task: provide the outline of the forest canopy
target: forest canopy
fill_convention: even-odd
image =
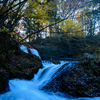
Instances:
[[[77,33],[76,38],[79,34],[79,38],[80,36],[89,35],[93,36],[98,33],[100,25],[99,23],[100,21],[100,5],[99,0],[59,0],[36,0],[1,0],[0,3],[0,31],[9,31],[10,34],[16,34],[18,38],[18,39],[22,40],[19,42],[23,41],[29,37],[29,38],[31,37],[32,39],[37,36],[38,37],[40,36],[42,31],[46,31],[48,30],[50,35],[48,36],[52,36],[52,34],[56,34],[58,32],[64,32],[66,33],[61,36],[68,36],[68,33],[70,32],[71,33],[76,31]],[[16,33],[20,27],[22,30],[22,26],[26,31],[24,37],[21,35]],[[20,20],[22,20],[21,22],[21,26],[19,23]],[[70,26],[70,30],[72,31],[69,31],[69,28]],[[36,34],[36,36],[33,35]]]

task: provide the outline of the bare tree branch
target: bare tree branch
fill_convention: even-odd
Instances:
[[[69,18],[76,9],[78,5],[78,3],[67,17],[61,20],[47,26],[46,26],[43,28],[32,33],[28,35],[26,36],[28,37],[26,37],[22,40],[18,43],[20,43],[29,37],[33,34],[34,34],[38,33],[42,31],[46,28],[52,26],[65,20]]]
[[[11,9],[21,4],[26,2],[28,0],[23,0],[25,1],[20,2],[6,10],[1,16],[0,14],[0,19],[3,17],[5,16],[2,16],[11,10]]]

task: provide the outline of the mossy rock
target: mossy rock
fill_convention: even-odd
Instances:
[[[96,63],[94,62],[94,67],[90,66],[93,64],[92,62],[96,60],[95,58],[93,59],[82,59],[84,60],[80,62],[73,66],[74,67],[68,68],[67,69],[66,64],[61,67],[65,69],[63,71],[59,70],[58,71],[59,74],[50,82],[45,86],[41,89],[43,89],[47,91],[60,92],[67,93],[73,96],[84,97],[89,97],[100,96],[100,73],[99,75],[100,71],[100,65],[97,64],[100,62]]]

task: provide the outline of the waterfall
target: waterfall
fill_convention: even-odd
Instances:
[[[35,55],[39,57],[40,58],[41,58],[37,50],[32,48],[29,48],[30,52]],[[26,46],[22,45],[21,44],[20,48],[23,52],[28,53],[28,48]]]
[[[36,74],[32,80],[35,84],[35,87],[41,88],[45,85],[50,81],[52,80],[52,78],[57,71],[61,66],[67,62],[68,61],[63,62],[62,60],[59,65],[58,63],[57,65],[56,65],[50,62],[44,62],[42,63],[44,67],[44,68],[39,70],[37,74]]]
[[[83,97],[79,98],[74,98],[67,96],[66,98],[65,95],[62,93],[58,93],[60,92],[54,93],[50,92],[48,93],[42,90],[40,90],[43,86],[47,84],[51,79],[52,81],[53,74],[54,76],[57,71],[63,64],[68,63],[69,63],[68,66],[71,65],[72,62],[64,61],[60,61],[60,64],[54,64],[51,62],[42,61],[43,67],[43,69],[39,69],[38,73],[34,75],[34,78],[29,81],[30,80],[18,79],[9,80],[9,83],[10,91],[6,93],[2,94],[0,94],[0,100],[100,100],[100,97],[90,98],[89,97],[87,98]],[[21,46],[21,49],[25,52],[27,53],[27,48],[26,48],[23,46]],[[39,54],[38,55],[39,57]]]
[[[23,45],[21,45],[20,48],[23,52],[28,53],[27,47]]]

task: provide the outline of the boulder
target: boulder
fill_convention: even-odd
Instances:
[[[20,51],[16,54],[18,55],[12,54],[10,57],[10,61],[5,62],[1,62],[0,60],[0,93],[3,93],[9,90],[9,84],[8,86],[9,79],[19,78],[20,79],[27,79],[29,80],[33,78],[35,73],[37,73],[40,68],[42,68],[42,63],[40,58],[32,54],[28,54],[21,51]]]
[[[58,70],[60,74],[56,75],[56,77],[52,79],[52,81],[47,84],[47,85],[42,88],[43,90],[48,91],[46,90],[50,91],[57,92],[57,91],[65,93],[67,93],[73,96],[84,97],[89,97],[100,96],[100,67],[99,63],[96,58],[92,58],[91,60],[89,56],[89,59],[84,59],[80,62],[76,64],[72,67],[65,67],[69,65],[65,65],[61,66],[64,67],[64,70]]]
[[[10,34],[4,31],[5,32],[0,32],[0,93],[1,93],[5,92],[9,90],[9,86],[8,85],[9,79],[17,78],[22,79],[29,79],[29,80],[33,78],[35,72],[36,74],[41,67],[42,69],[42,63],[40,58],[36,56],[31,54],[27,54],[21,51],[19,47],[19,42],[16,41],[16,39],[12,38]]]
[[[9,75],[7,71],[5,69],[1,68],[0,69],[0,93],[3,93],[9,90],[8,84],[9,80],[9,76],[8,78]]]
[[[42,68],[42,63],[40,58],[35,55],[31,54],[26,54],[28,53],[21,52],[21,54],[19,55],[14,55],[16,56],[13,55],[10,60],[12,61],[9,63],[9,67],[7,69],[9,72],[9,77],[10,79],[14,78],[25,79],[29,79],[29,80],[33,78],[35,73],[37,73],[40,68]]]

